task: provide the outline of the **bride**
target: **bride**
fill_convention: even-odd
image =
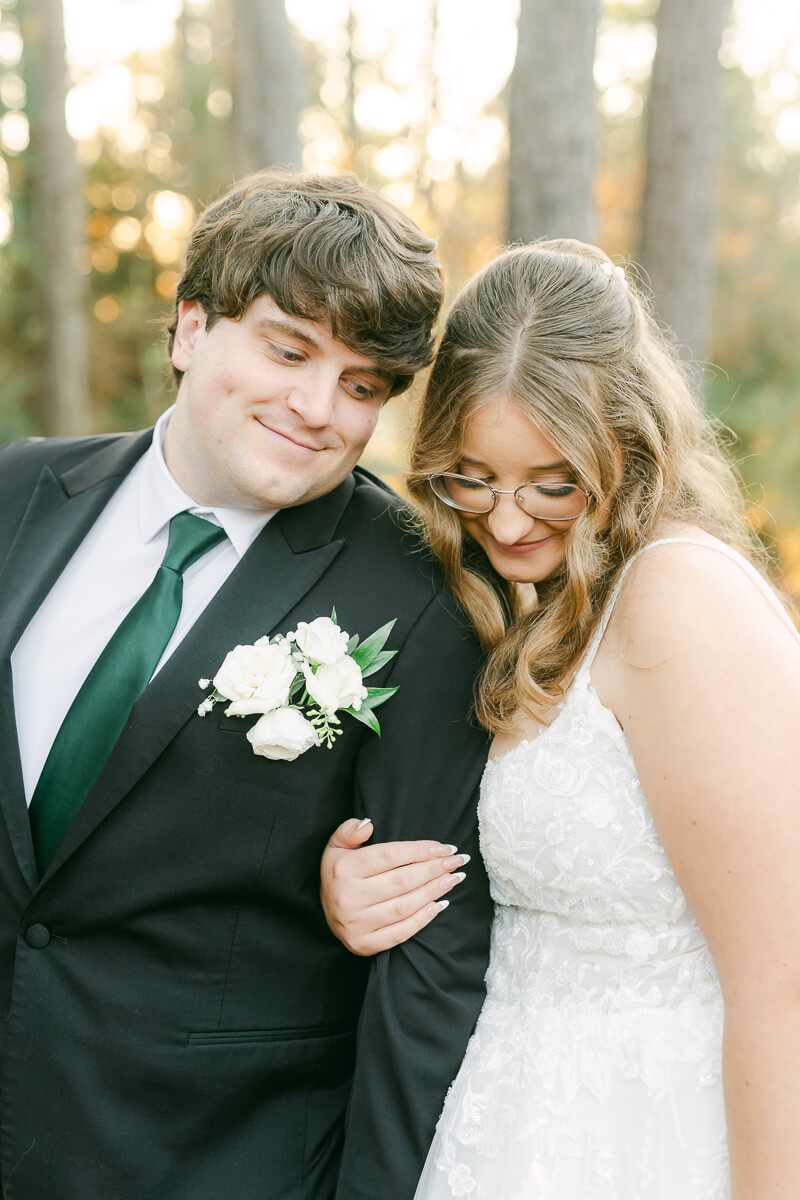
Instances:
[[[476,700],[476,717],[495,736],[480,798],[481,845],[497,906],[485,1004],[442,1113],[415,1198],[421,1200],[763,1200],[800,1195],[800,952],[800,793],[796,746],[800,723],[800,637],[766,578],[733,477],[677,360],[637,291],[597,248],[559,240],[508,250],[470,282],[453,306],[423,406],[413,448],[410,486],[426,536],[488,653]],[[427,842],[356,848],[371,835],[370,824],[351,822],[335,833],[323,861],[323,900],[332,930],[356,953],[374,953],[414,934],[446,906],[441,895],[458,884],[460,858],[431,858]],[[458,920],[457,893],[448,920]]]

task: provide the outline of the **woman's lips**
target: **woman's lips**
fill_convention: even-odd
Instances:
[[[494,545],[499,552],[514,555],[524,555],[534,553],[552,539],[549,534],[548,536],[535,542],[519,543],[512,545],[503,544],[492,538]]]

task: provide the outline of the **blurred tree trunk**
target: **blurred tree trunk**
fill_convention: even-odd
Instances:
[[[529,241],[538,237],[568,236],[590,241],[594,237],[596,220],[592,189],[596,158],[597,122],[593,69],[600,0],[520,0],[517,53],[510,85],[509,140],[509,192],[508,235],[511,241]]]
[[[712,278],[712,247],[716,210],[718,157],[721,121],[719,49],[727,0],[662,0],[657,19],[657,44],[647,116],[647,161],[639,258],[650,278],[659,319],[672,329],[698,362],[707,358]]]
[[[252,170],[274,165],[300,167],[302,157],[298,126],[304,91],[301,66],[293,41],[283,0],[233,0],[234,30],[233,61],[233,93],[234,165],[238,178]]]
[[[355,114],[356,96],[357,96],[356,75],[358,64],[355,48],[356,32],[356,18],[352,2],[349,2],[347,11],[346,32],[347,45],[346,56],[346,68],[345,133],[350,146],[348,169],[353,169],[357,152],[362,140]]]
[[[177,20],[175,45],[177,70],[176,105],[185,105],[196,119],[196,107],[194,89],[195,64],[191,62],[188,53],[187,29],[192,19],[184,3]],[[172,154],[180,169],[175,183],[194,199],[198,194],[198,158],[202,151],[195,143],[193,123],[191,128],[182,128],[172,133]]]
[[[88,338],[85,278],[80,271],[78,257],[86,239],[86,208],[83,173],[76,159],[74,143],[67,130],[65,112],[67,73],[62,0],[28,0],[21,9],[30,95],[29,114],[31,125],[31,212],[35,243],[34,270],[38,281],[44,330],[44,386],[41,401],[41,419],[46,435],[71,435],[91,433],[88,368]]]

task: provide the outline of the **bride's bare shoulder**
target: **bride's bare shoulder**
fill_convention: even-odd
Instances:
[[[722,541],[694,526],[676,526],[661,534],[664,538],[679,539],[652,546],[636,560],[625,579],[609,627],[609,641],[627,663],[638,668],[652,668],[670,658],[719,645],[733,646],[738,638],[752,641],[754,637],[786,637],[789,629],[782,623],[740,556],[732,555]]]

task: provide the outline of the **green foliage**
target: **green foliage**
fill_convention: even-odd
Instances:
[[[706,387],[709,406],[738,435],[737,458],[754,503],[770,512],[772,529],[800,523],[800,496],[796,482],[800,474],[800,354],[798,288],[800,270],[800,158],[777,143],[769,121],[754,101],[753,82],[733,67],[724,72],[725,113],[719,236],[717,243],[717,279],[712,359],[716,366]]]
[[[147,133],[140,148],[127,149],[115,130],[102,131],[95,141],[78,147],[86,163],[87,232],[82,264],[87,276],[87,318],[89,322],[91,402],[95,432],[139,428],[151,423],[172,399],[172,384],[163,342],[163,325],[173,306],[172,294],[191,217],[232,180],[230,120],[209,113],[208,95],[223,86],[229,73],[230,21],[224,4],[209,7],[210,36],[219,51],[210,63],[193,62],[180,30],[174,46],[163,53],[134,57],[128,65],[135,79],[142,81],[133,118]],[[42,351],[47,332],[42,323],[35,267],[38,240],[29,220],[31,180],[35,171],[47,169],[32,146],[8,160],[15,232],[0,258],[0,357],[4,380],[0,393],[0,443],[33,432],[45,433],[40,401],[45,385]],[[189,199],[185,220],[173,239],[148,239],[154,225],[154,199],[164,191]],[[28,84],[27,111],[35,125],[36,83],[23,61]],[[31,39],[38,35],[35,18],[22,27]],[[139,237],[130,236],[130,221],[138,223]]]

